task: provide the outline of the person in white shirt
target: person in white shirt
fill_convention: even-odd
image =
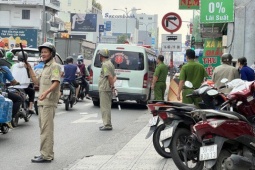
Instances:
[[[35,95],[35,92],[31,83],[31,81],[28,75],[25,65],[24,61],[27,60],[27,54],[28,53],[24,52],[24,57],[21,51],[20,53],[19,51],[18,56],[18,63],[13,64],[12,68],[11,69],[12,74],[16,81],[17,80],[22,85],[24,85],[24,90],[27,95],[28,95],[29,99],[29,112],[30,114],[34,114],[33,107]]]

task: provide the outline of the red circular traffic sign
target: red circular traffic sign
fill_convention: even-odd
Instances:
[[[162,19],[162,25],[164,29],[168,32],[175,32],[180,29],[181,25],[182,25],[182,21],[179,15],[173,12],[172,12],[165,14],[163,18]]]

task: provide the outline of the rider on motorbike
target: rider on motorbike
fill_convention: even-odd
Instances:
[[[1,88],[5,87],[6,83],[6,79],[7,80],[9,81],[11,85],[16,85],[21,84],[15,80],[8,66],[0,66],[0,86]],[[10,91],[7,91],[8,96],[7,97],[12,100],[13,104],[13,106],[12,115],[15,116],[18,112],[23,101],[22,97],[18,95],[14,92]],[[0,52],[0,58],[3,58],[3,53]]]
[[[88,92],[89,90],[89,84],[86,80],[86,77],[89,77],[89,74],[87,69],[85,65],[83,59],[84,61],[84,57],[81,55],[80,54],[77,58],[77,66],[79,67],[81,74],[82,78],[83,76],[82,81],[82,86],[85,88],[86,92],[85,90],[85,95],[87,99],[91,99],[89,96]]]
[[[18,60],[19,62],[14,64],[11,69],[13,76],[16,80],[20,82],[20,84],[26,84],[27,86],[27,88],[24,88],[25,93],[28,95],[29,99],[29,112],[30,114],[34,114],[33,108],[35,95],[35,91],[32,84],[31,83],[30,78],[28,78],[27,71],[24,65],[26,64],[24,62],[27,58],[28,57],[26,52],[24,52],[24,57],[22,51],[21,51],[19,52],[18,53]],[[24,58],[25,57],[25,60]]]
[[[73,64],[73,57],[70,56],[66,58],[66,63],[68,64],[64,65],[64,77],[63,82],[68,82],[73,85],[76,89],[75,93],[76,95],[76,101],[78,101],[79,86],[80,85],[76,83],[76,75],[80,76],[80,71],[79,67]]]

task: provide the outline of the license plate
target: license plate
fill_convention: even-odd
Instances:
[[[201,161],[215,159],[217,158],[217,144],[213,145],[200,147],[199,160]]]
[[[156,125],[158,120],[158,116],[153,116],[155,117],[152,117],[149,121],[148,125],[149,127],[152,126]]]
[[[121,87],[122,85],[122,80],[116,80],[116,82],[114,84],[115,87]]]
[[[39,97],[39,92],[35,92],[35,97]]]
[[[173,127],[169,127],[167,128],[162,131],[161,130],[160,137],[161,142],[162,141],[171,137],[172,137],[173,129]]]
[[[63,95],[69,95],[70,94],[70,90],[63,90]]]

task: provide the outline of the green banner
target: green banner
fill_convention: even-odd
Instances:
[[[199,9],[199,0],[179,0],[179,9]]]
[[[200,23],[219,23],[234,22],[234,0],[201,0],[200,9]]]
[[[201,63],[205,68],[207,72],[210,77],[210,79],[213,73],[214,68],[220,65],[221,64],[222,46],[222,38],[218,38],[216,39],[205,39],[204,45],[203,56],[201,57],[199,57],[199,63]]]

